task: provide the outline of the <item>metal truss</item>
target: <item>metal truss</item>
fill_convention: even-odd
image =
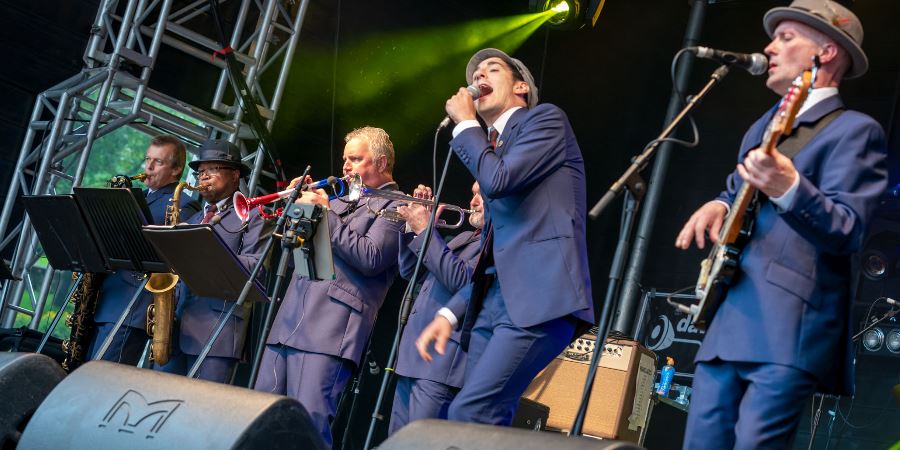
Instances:
[[[92,146],[96,140],[122,127],[129,127],[151,135],[166,133],[180,137],[190,146],[211,138],[224,138],[238,145],[253,170],[246,187],[252,195],[259,189],[260,177],[273,177],[272,173],[264,170],[265,156],[244,121],[241,107],[225,104],[226,98],[235,98],[230,89],[225,61],[212,56],[221,49],[217,40],[208,36],[214,30],[199,31],[210,6],[209,0],[184,1],[166,0],[104,0],[98,10],[83,59],[85,65],[81,72],[38,95],[0,217],[0,253],[15,242],[12,264],[13,274],[22,280],[5,282],[1,292],[0,325],[11,328],[18,313],[31,317],[29,328],[38,327],[53,280],[60,277],[59,286],[67,273],[59,273],[48,265],[37,265],[43,254],[27,214],[17,223],[11,222],[17,196],[67,193],[82,182]],[[237,12],[229,44],[241,68],[241,75],[258,103],[257,108],[270,130],[282,97],[309,0],[217,0],[218,4],[234,4]],[[156,66],[160,48],[164,44],[213,65],[219,72],[212,101],[208,108],[194,106],[148,87],[153,70],[167,70]],[[21,305],[26,291],[34,306],[31,310]],[[261,77],[270,71],[275,82],[261,83]]]

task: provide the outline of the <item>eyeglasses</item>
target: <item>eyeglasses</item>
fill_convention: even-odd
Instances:
[[[163,166],[167,165],[170,161],[159,158],[152,158],[148,156],[144,158],[144,162],[145,166],[149,166],[152,162],[154,166],[155,165],[159,166]]]
[[[199,179],[205,175],[213,176],[218,174],[224,170],[237,170],[237,168],[229,166],[214,166],[192,172],[192,174],[194,177]]]

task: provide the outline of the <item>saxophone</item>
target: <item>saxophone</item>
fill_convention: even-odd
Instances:
[[[179,276],[173,273],[155,273],[150,275],[145,289],[151,293],[153,298],[153,303],[148,306],[146,328],[148,334],[152,339],[150,353],[150,357],[156,364],[163,365],[167,363],[170,357],[175,316],[176,299],[174,290],[179,280]],[[204,183],[193,186],[186,182],[179,182],[174,191],[166,210],[165,225],[174,225],[180,222],[180,197],[183,190],[204,191],[210,187]]]
[[[86,359],[88,349],[94,336],[95,326],[93,317],[96,310],[100,291],[105,275],[100,273],[85,273],[78,285],[74,288],[71,296],[67,301],[73,303],[74,307],[73,313],[66,319],[66,323],[70,328],[70,337],[62,342],[62,346],[65,356],[62,366],[66,371],[70,372],[82,364]],[[146,178],[146,174],[142,173],[136,176],[118,175],[110,178],[107,182],[107,186],[111,188],[131,188],[133,180],[142,181]],[[77,279],[77,273],[73,273],[73,279]]]

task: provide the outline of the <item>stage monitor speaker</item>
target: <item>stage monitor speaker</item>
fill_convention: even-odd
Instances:
[[[64,370],[54,361],[49,357],[41,354],[27,353],[0,352],[0,398],[3,405],[0,414],[0,449],[10,449],[15,448],[22,432],[31,416],[51,391],[66,375]]]
[[[18,446],[18,450],[75,449],[266,449],[325,449],[324,444],[302,405],[294,399],[247,389],[101,361],[92,361],[78,368],[55,388],[37,410],[28,425]]]
[[[601,356],[584,423],[583,434],[598,437],[638,442],[648,420],[651,395],[656,371],[656,358],[654,354],[635,341],[608,339]],[[588,363],[596,340],[595,336],[587,334],[577,339],[542,371],[537,376],[525,391],[525,397],[550,406],[550,414],[547,421],[547,429],[565,431],[571,428],[580,403],[584,385],[589,367]]]
[[[642,450],[639,446],[632,443],[608,440],[601,440],[585,437],[571,437],[558,433],[552,433],[497,426],[435,420],[421,420],[410,423],[378,446],[379,450],[542,450],[550,449],[557,450]]]

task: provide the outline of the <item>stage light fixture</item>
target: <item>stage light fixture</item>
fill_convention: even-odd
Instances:
[[[885,345],[888,351],[895,353],[900,353],[900,329],[896,329],[889,331],[885,340]]]
[[[880,350],[883,345],[885,340],[885,336],[881,329],[877,328],[873,328],[865,333],[863,336],[863,345],[866,350],[874,352]]]
[[[543,13],[548,15],[546,22],[551,28],[568,29],[576,29],[584,26],[584,20],[582,4],[582,0],[530,0],[530,6],[533,11]]]
[[[876,281],[884,279],[887,274],[888,264],[886,255],[879,251],[875,250],[869,250],[862,255],[862,271],[865,276],[871,280]]]

